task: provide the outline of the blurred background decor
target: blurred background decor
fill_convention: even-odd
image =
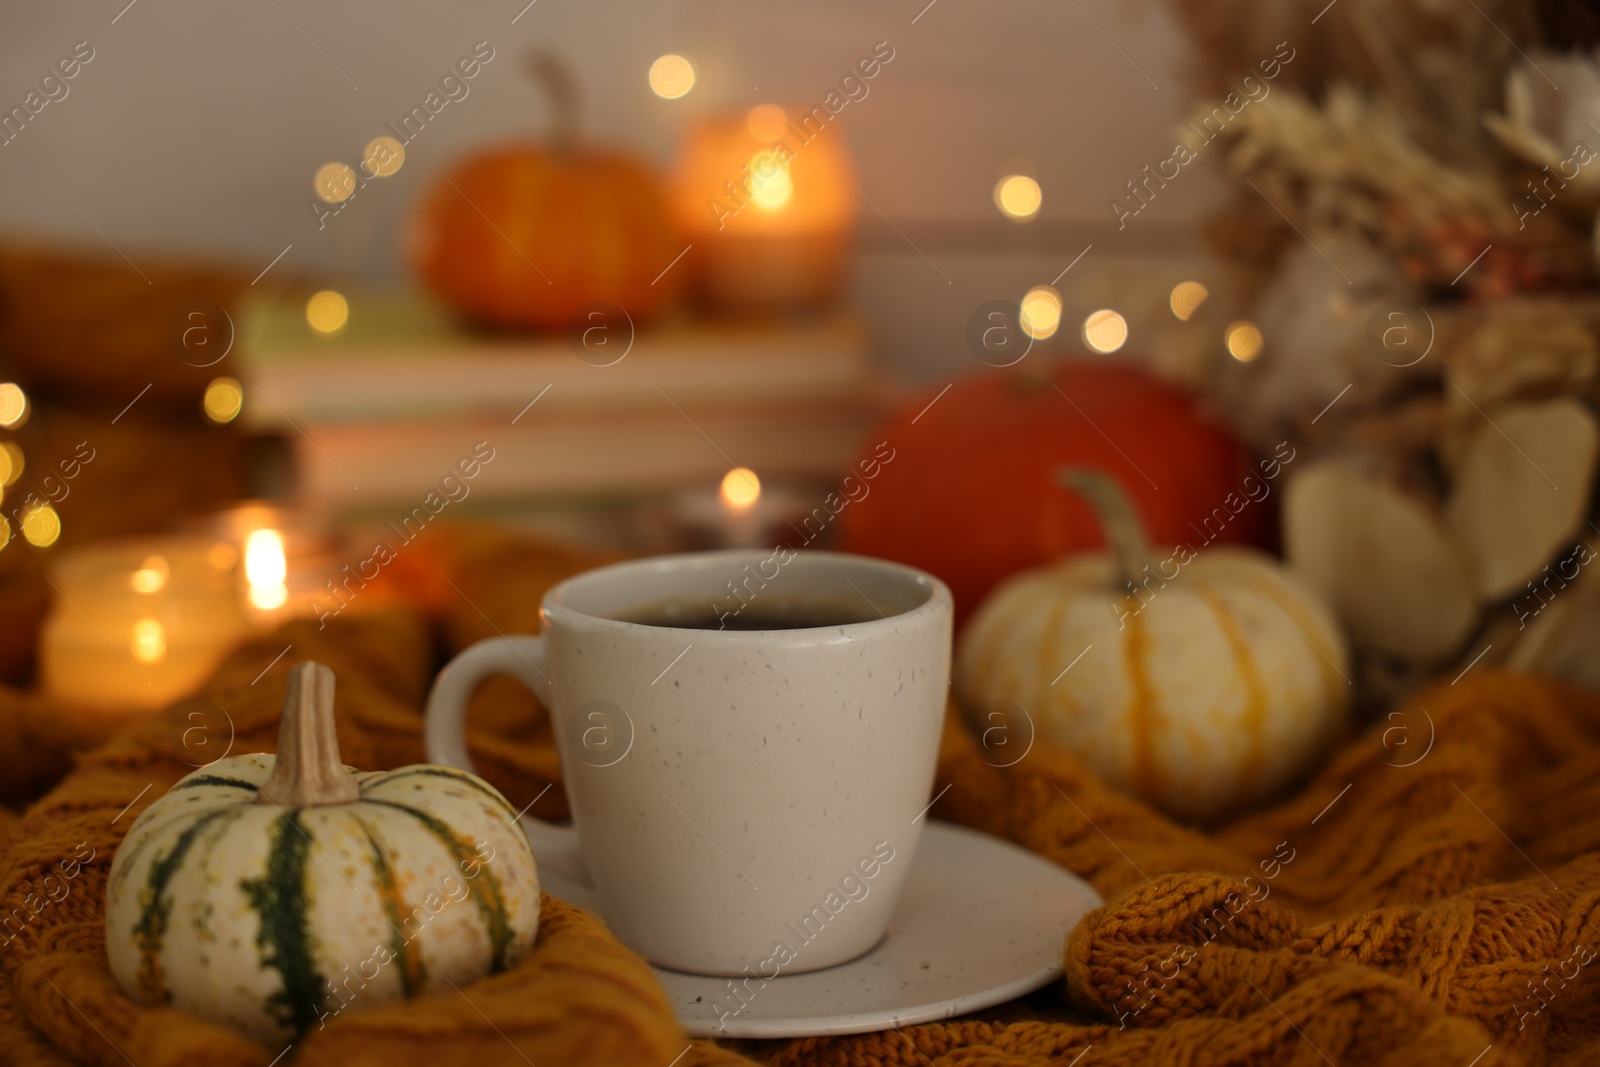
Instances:
[[[1230,368],[1214,393],[1255,445],[1291,439],[1307,456],[1284,501],[1284,546],[1291,562],[1334,606],[1358,651],[1365,692],[1381,703],[1451,664],[1507,662],[1593,685],[1600,676],[1556,652],[1547,627],[1596,627],[1588,594],[1570,593],[1559,613],[1538,620],[1539,609],[1568,587],[1592,584],[1575,558],[1588,555],[1599,430],[1595,420],[1597,211],[1595,15],[1587,6],[1552,2],[1529,5],[1344,4],[1329,10],[1270,96],[1242,111],[1222,136],[1236,193],[1208,227],[1213,246],[1238,267],[1243,305],[1266,339],[1262,358]],[[1243,58],[1290,34],[1288,4],[1174,5],[1203,44],[1202,77],[1219,96],[1194,105],[1196,122],[1214,111]]]

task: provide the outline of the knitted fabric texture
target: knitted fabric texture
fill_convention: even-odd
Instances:
[[[952,715],[941,755],[933,814],[1011,839],[1088,878],[1108,898],[1065,941],[1066,981],[1020,1002],[957,1020],[844,1037],[720,1045],[685,1037],[650,969],[589,915],[546,897],[536,952],[513,970],[449,992],[341,1015],[295,1041],[283,1064],[391,1067],[395,1064],[689,1067],[760,1063],[830,1067],[1031,1067],[1046,1064],[1419,1064],[1449,1067],[1600,1063],[1600,700],[1538,680],[1480,670],[1425,692],[1349,743],[1295,796],[1210,834],[1182,827],[1109,790],[1070,755],[1040,745],[1012,768],[992,768]],[[423,760],[420,706],[439,657],[483,636],[536,629],[541,590],[594,560],[497,538],[440,533],[425,562],[405,575],[412,606],[297,623],[234,652],[194,699],[122,730],[94,749],[20,817],[0,816],[0,1064],[267,1067],[282,1053],[174,1010],[141,1006],[118,991],[107,970],[103,909],[107,872],[120,839],[141,811],[184,773],[222,754],[272,750],[288,667],[313,658],[338,675],[338,737],[346,763],[376,769]],[[566,817],[558,766],[545,713],[516,685],[495,679],[473,700],[467,739],[480,771],[513,802],[549,819]],[[71,716],[38,697],[0,692],[9,736],[0,743],[0,777],[13,789],[66,760],[75,731],[51,723]]]

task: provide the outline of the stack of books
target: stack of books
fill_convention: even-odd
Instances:
[[[866,329],[849,314],[783,324],[674,323],[638,330],[600,320],[590,334],[510,337],[472,333],[418,296],[350,297],[348,322],[331,336],[311,329],[302,305],[285,300],[248,307],[238,332],[245,398],[242,421],[251,431],[280,433],[293,449],[301,495],[338,512],[366,511],[419,502],[449,475],[460,481],[463,461],[478,458],[470,491],[493,499],[534,501],[579,497],[651,496],[688,485],[713,483],[734,465],[795,482],[831,480],[849,465],[899,395],[896,386],[872,366]]]

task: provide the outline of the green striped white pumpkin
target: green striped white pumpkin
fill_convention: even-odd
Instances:
[[[108,954],[112,973],[123,991],[144,1003],[169,1005],[269,1042],[282,1042],[340,1013],[469,982],[515,965],[534,945],[541,905],[534,858],[511,805],[490,784],[447,766],[415,765],[384,772],[348,771],[360,794],[352,802],[290,806],[262,800],[277,757],[260,754],[226,758],[184,777],[136,819],[114,858],[106,901]]]

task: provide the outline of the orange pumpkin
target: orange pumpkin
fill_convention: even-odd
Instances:
[[[466,317],[489,326],[516,329],[565,327],[596,301],[616,303],[637,323],[663,311],[677,299],[685,272],[665,270],[685,247],[672,227],[662,189],[651,171],[627,156],[578,145],[573,89],[565,70],[547,57],[534,67],[555,101],[558,129],[548,145],[520,144],[486,152],[455,166],[425,198],[411,234],[410,260],[424,284]]]
[[[1241,494],[1242,479],[1258,472],[1247,450],[1184,393],[1132,367],[1100,359],[974,375],[942,391],[937,386],[912,399],[869,440],[889,442],[899,455],[872,484],[870,495],[840,513],[841,549],[888,558],[923,568],[943,579],[954,593],[958,626],[999,581],[1014,574],[1102,544],[1101,532],[1086,504],[1057,486],[1053,475],[1063,465],[1088,465],[1113,473],[1128,490],[1156,543],[1168,546],[1190,539],[1252,545],[1270,543],[1276,500],[1269,498],[1230,513],[1222,503]]]

